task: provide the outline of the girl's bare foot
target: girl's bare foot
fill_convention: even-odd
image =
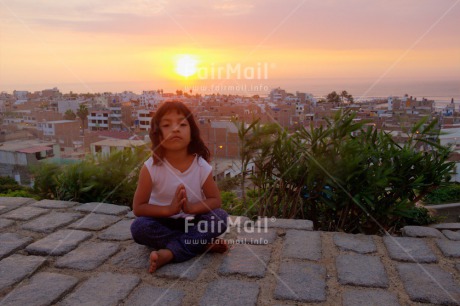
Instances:
[[[168,263],[173,259],[173,255],[172,252],[168,249],[163,249],[156,251],[152,251],[149,257],[150,266],[149,267],[149,273],[153,273],[159,268],[164,265]]]
[[[217,240],[213,240],[213,242],[207,245],[207,251],[211,252],[222,253],[226,252],[228,250],[228,246],[227,242],[223,239],[215,239]]]

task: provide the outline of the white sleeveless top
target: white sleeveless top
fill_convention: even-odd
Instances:
[[[164,158],[161,165],[154,165],[152,156],[144,164],[147,168],[153,181],[152,191],[150,197],[149,204],[153,204],[161,206],[166,206],[170,205],[172,200],[179,185],[183,184],[185,187],[188,200],[191,203],[195,203],[206,199],[202,189],[202,187],[212,170],[212,168],[207,161],[196,155],[190,167],[184,172],[182,172],[175,168]],[[180,218],[192,217],[193,215],[182,212],[179,213],[170,217],[175,219]]]

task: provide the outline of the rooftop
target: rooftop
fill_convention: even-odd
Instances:
[[[150,249],[135,243],[131,238],[130,227],[134,217],[127,207],[101,203],[82,203],[47,200],[37,201],[26,198],[0,198],[0,305],[73,305],[77,304],[100,305],[344,305],[424,305],[420,302],[432,305],[460,305],[460,262],[460,223],[439,224],[433,227],[408,226],[403,229],[403,237],[383,237],[312,231],[312,222],[307,220],[263,219],[255,224],[243,217],[230,217],[230,230],[224,237],[233,247],[225,254],[204,254],[186,262],[166,265],[150,275],[147,271]],[[251,233],[248,228],[262,229]]]

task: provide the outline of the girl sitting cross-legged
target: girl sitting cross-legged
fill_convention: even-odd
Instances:
[[[133,202],[133,210],[136,217],[131,226],[132,237],[136,242],[157,249],[151,252],[149,272],[153,273],[158,268],[170,262],[182,262],[190,259],[199,254],[207,251],[223,253],[229,248],[224,240],[215,238],[224,233],[227,227],[227,213],[220,208],[221,202],[219,190],[212,176],[212,168],[209,164],[210,153],[200,136],[199,129],[190,110],[182,102],[165,102],[160,106],[151,123],[150,137],[152,141],[152,156],[144,164],[140,172],[139,180]]]

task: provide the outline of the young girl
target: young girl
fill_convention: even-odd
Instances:
[[[227,249],[227,244],[222,240],[214,239],[226,231],[227,219],[227,214],[224,210],[220,209],[221,203],[220,193],[211,173],[212,169],[208,163],[210,155],[209,151],[200,137],[199,129],[190,110],[182,102],[165,102],[160,107],[152,120],[150,134],[153,152],[151,156],[144,164],[140,172],[138,186],[134,196],[133,205],[133,211],[137,217],[131,225],[131,232],[135,242],[157,249],[151,252],[149,272],[153,273],[158,268],[170,262],[180,262],[188,260],[205,251],[219,252],[224,253]]]

